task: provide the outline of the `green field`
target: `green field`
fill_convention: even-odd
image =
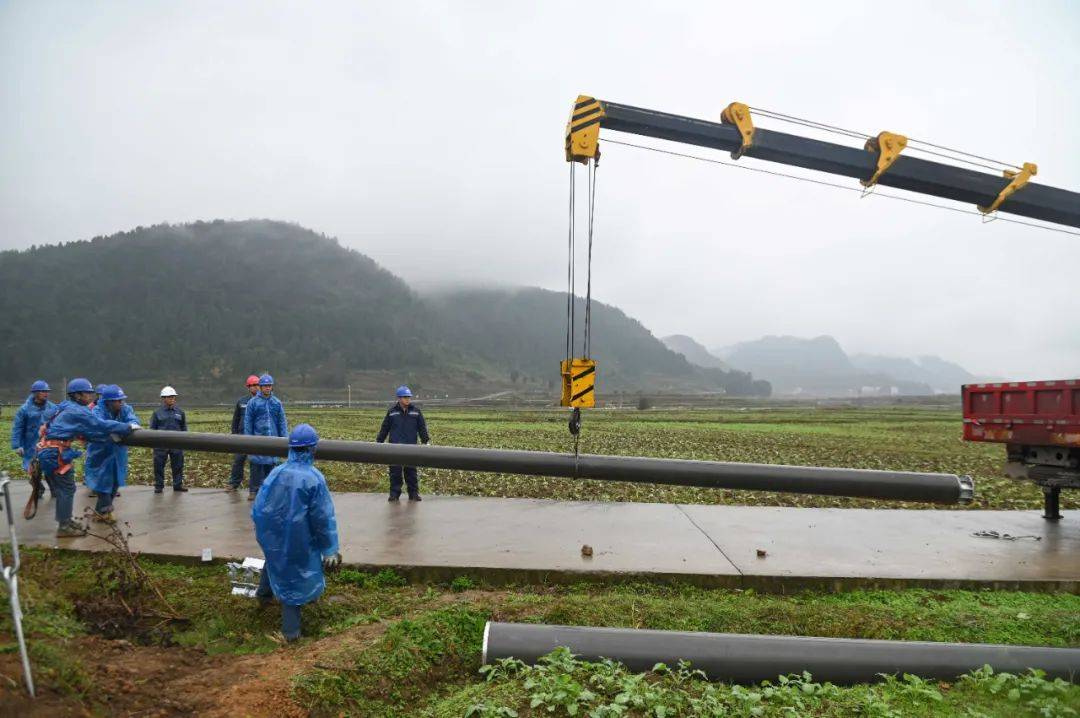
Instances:
[[[410,584],[388,569],[374,575],[346,569],[330,577],[325,595],[303,610],[305,638],[293,645],[280,645],[277,607],[259,608],[254,600],[230,596],[227,574],[221,565],[188,567],[142,559],[140,564],[165,601],[159,600],[146,581],[134,580],[119,554],[87,555],[36,549],[26,552],[22,590],[28,635],[41,694],[35,714],[20,696],[18,666],[7,612],[0,616],[0,702],[31,715],[176,715],[465,716],[797,716],[1065,716],[1080,708],[1080,688],[1029,676],[976,674],[952,683],[906,678],[842,688],[798,676],[748,688],[707,683],[673,665],[672,672],[634,676],[611,664],[585,665],[557,655],[543,668],[525,670],[513,664],[485,674],[480,671],[481,634],[486,620],[729,632],[1062,646],[1080,646],[1080,595],[955,590],[859,591],[837,594],[809,592],[786,596],[668,585],[486,587],[462,576],[448,584]],[[163,621],[167,606],[184,620]]]
[[[1003,479],[1004,446],[962,442],[960,413],[953,409],[910,407],[849,408],[784,407],[772,409],[765,406],[742,409],[634,410],[597,410],[586,413],[580,450],[587,453],[970,474],[976,481],[976,498],[970,509],[1036,509],[1042,506],[1041,492],[1033,484]],[[425,493],[488,496],[623,501],[775,505],[788,506],[929,508],[926,504],[733,491],[495,474],[436,469],[422,471],[422,488]],[[514,411],[503,409],[435,408],[424,411],[435,443],[443,445],[558,451],[573,450],[563,411]],[[383,410],[304,410],[288,410],[289,423],[310,422],[324,438],[373,440],[382,418]],[[335,491],[383,491],[387,486],[384,467],[323,462],[320,466]],[[187,479],[192,486],[225,486],[231,456],[187,453]],[[226,432],[232,412],[198,409],[189,411],[189,424],[192,431]],[[132,483],[152,483],[150,451],[132,450]],[[17,456],[5,451],[0,459],[0,468],[18,471]],[[1064,492],[1063,508],[1080,507],[1076,492]],[[5,409],[0,431],[9,434],[12,409]],[[149,411],[141,408],[139,414],[148,420]]]
[[[33,707],[21,697],[9,616],[0,616],[0,701],[28,715],[136,714],[430,716],[436,717],[615,716],[1059,716],[1080,711],[1080,689],[1034,676],[975,674],[952,683],[903,678],[852,687],[823,685],[806,676],[785,677],[753,688],[709,684],[677,666],[637,677],[612,664],[583,664],[561,654],[537,669],[511,665],[480,673],[480,633],[486,620],[730,632],[1067,646],[1080,646],[1080,596],[993,591],[913,590],[760,595],[748,590],[706,589],[680,585],[483,586],[464,576],[448,584],[409,584],[389,570],[373,575],[346,569],[330,579],[325,596],[304,610],[305,639],[284,647],[276,634],[278,611],[228,594],[228,576],[221,566],[187,567],[141,559],[147,582],[116,554],[92,556],[38,549],[27,552],[21,581],[27,627],[42,697]],[[952,410],[910,407],[856,409],[760,407],[705,410],[594,411],[587,414],[581,450],[596,453],[970,473],[978,481],[975,508],[1037,509],[1042,501],[1035,487],[998,477],[1004,449],[961,442],[959,416]],[[422,473],[426,493],[609,500],[821,506],[886,506],[882,502],[432,470]],[[439,444],[567,451],[572,447],[562,412],[432,408],[426,412],[434,440]],[[289,412],[290,423],[311,422],[327,438],[372,439],[383,411],[305,410]],[[385,467],[322,463],[334,490],[384,491]],[[187,477],[194,486],[224,486],[231,456],[188,453]],[[192,431],[226,431],[229,413],[202,409],[188,412]],[[132,481],[151,482],[149,451],[132,450]],[[0,467],[17,471],[15,454],[3,452]],[[7,410],[0,430],[10,431]]]

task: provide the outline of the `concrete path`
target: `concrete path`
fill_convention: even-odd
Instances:
[[[1072,513],[1060,522],[1045,522],[1037,512],[829,509],[580,502],[546,500],[427,496],[423,502],[389,504],[382,494],[334,494],[344,561],[359,567],[393,567],[417,579],[444,580],[466,574],[495,583],[623,578],[680,579],[700,584],[784,591],[807,587],[842,589],[866,586],[980,586],[1080,592],[1080,514]],[[148,554],[194,561],[209,547],[215,560],[261,555],[254,538],[246,496],[215,489],[193,489],[187,493],[154,495],[150,486],[128,486],[117,501],[117,516],[129,524],[131,548]],[[52,502],[46,499],[33,522],[16,519],[20,543],[83,550],[101,550],[105,545],[96,538],[56,539]],[[972,536],[985,529],[1018,536],[1040,536],[1010,541]],[[19,514],[29,491],[25,481],[12,482]],[[76,515],[93,502],[81,486],[76,501]],[[585,543],[593,548],[592,558],[581,555]]]

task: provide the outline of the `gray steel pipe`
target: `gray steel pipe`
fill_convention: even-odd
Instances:
[[[702,670],[710,680],[752,685],[787,674],[809,672],[816,681],[845,685],[877,681],[883,675],[910,673],[921,677],[948,680],[988,664],[997,672],[1023,673],[1030,668],[1044,669],[1049,677],[1058,677],[1075,683],[1080,682],[1080,649],[972,644],[682,632],[611,628],[593,628],[489,622],[484,631],[483,663],[513,657],[531,664],[558,647],[565,647],[584,660],[614,659],[636,672],[650,671],[658,661],[674,668],[680,660],[689,661],[692,668]]]
[[[355,441],[321,440],[316,455],[323,460],[536,475],[745,490],[754,490],[944,503],[966,503],[972,500],[973,484],[970,477],[944,474],[775,465],[581,454],[577,456],[551,452],[394,444]],[[138,429],[119,441],[129,446],[259,455],[287,456],[288,448],[285,438]]]

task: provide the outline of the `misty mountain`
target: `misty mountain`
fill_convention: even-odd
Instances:
[[[961,381],[953,382],[957,376],[972,377],[963,368],[935,357],[921,357],[918,361],[888,357],[849,356],[832,336],[821,336],[810,339],[788,336],[767,336],[758,340],[741,343],[713,351],[732,366],[769,381],[777,394],[817,396],[904,395],[926,395],[939,391],[958,392]]]
[[[957,393],[962,384],[970,383],[976,380],[975,376],[960,366],[935,356],[922,356],[915,359],[897,357],[856,354],[851,356],[852,363],[862,371],[885,374],[900,380],[926,384],[938,392]]]
[[[304,386],[344,386],[357,372],[454,373],[480,394],[493,383],[526,383],[557,396],[558,361],[565,355],[565,295],[538,289],[459,289],[423,296],[369,258],[329,238],[293,224],[262,220],[231,222],[218,220],[177,226],[162,225],[76,242],[0,254],[0,374],[3,385],[20,386],[35,378],[85,375],[119,381],[168,378],[193,384],[217,381],[234,388],[237,377],[266,369]],[[770,393],[767,382],[755,382],[748,373],[701,369],[669,349],[638,322],[616,308],[592,302],[593,346],[602,388],[631,390],[724,391],[731,394]],[[585,305],[578,303],[579,350]],[[57,318],[55,327],[42,327],[39,317]]]
[[[701,367],[721,369],[726,369],[730,368],[724,361],[709,352],[706,347],[687,335],[669,335],[660,340],[671,350],[682,355],[691,363]]]

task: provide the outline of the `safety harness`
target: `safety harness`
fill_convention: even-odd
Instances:
[[[31,492],[23,512],[24,519],[29,520],[35,517],[40,499],[43,495],[45,490],[44,483],[48,484],[50,491],[53,490],[52,478],[45,475],[41,468],[38,456],[43,449],[56,449],[58,467],[55,473],[62,475],[67,473],[73,465],[71,461],[65,460],[64,452],[71,447],[73,440],[46,439],[46,435],[50,425],[65,409],[61,409],[47,422],[43,422],[39,429],[39,440],[35,448],[35,455],[29,464],[28,471],[31,487]]]

